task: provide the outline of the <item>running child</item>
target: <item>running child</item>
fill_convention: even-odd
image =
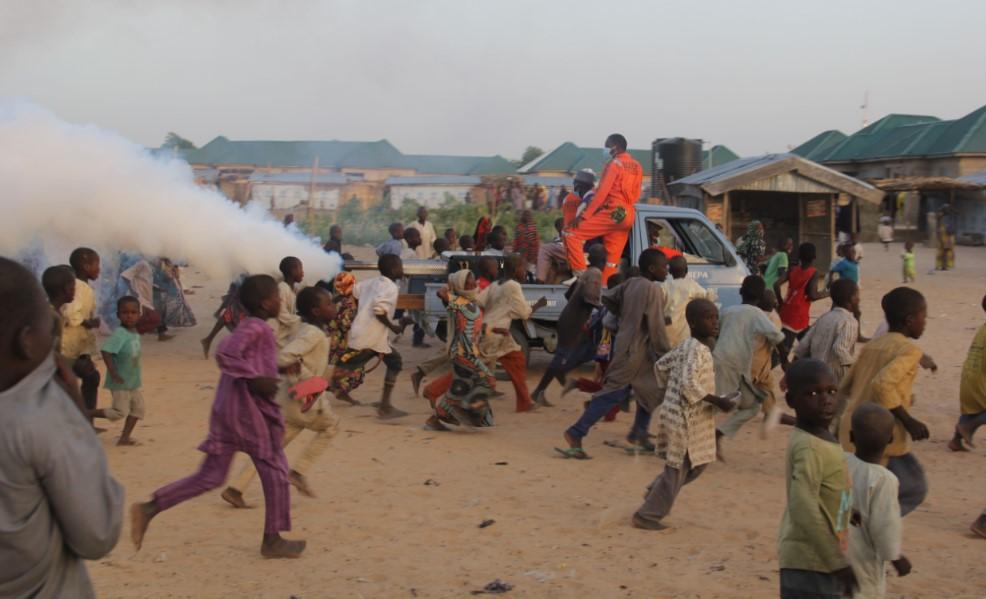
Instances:
[[[220,306],[214,314],[216,322],[208,335],[201,340],[204,358],[208,359],[211,346],[215,338],[224,327],[231,333],[240,321],[247,317],[247,313],[239,302],[239,287],[244,277],[239,277],[238,279],[230,283],[228,290],[222,297]]]
[[[860,295],[858,285],[849,279],[839,279],[833,283],[830,290],[832,302],[832,309],[820,317],[808,331],[798,344],[795,354],[798,359],[811,358],[818,359],[826,363],[840,382],[847,376],[855,360],[856,343],[859,337]]]
[[[306,429],[315,433],[288,473],[288,480],[301,494],[311,498],[315,495],[308,482],[307,474],[314,462],[328,447],[333,437],[337,434],[339,419],[320,395],[313,403],[305,404],[306,397],[292,398],[288,392],[294,385],[314,377],[325,377],[330,350],[330,341],[325,332],[326,327],[336,316],[336,308],[330,293],[320,287],[308,287],[301,290],[297,297],[297,308],[302,321],[298,331],[278,353],[278,369],[284,374],[278,389],[277,400],[284,418],[285,428],[283,443],[285,448]],[[223,491],[222,498],[235,507],[247,507],[242,495],[257,472],[253,466],[248,464],[237,480]]]
[[[275,332],[278,348],[282,348],[290,338],[294,336],[301,323],[301,319],[296,312],[296,288],[304,278],[304,269],[301,260],[292,256],[282,258],[279,267],[282,277],[278,284],[278,291],[281,302],[280,312],[268,322]]]
[[[672,277],[663,284],[667,301],[665,312],[670,321],[666,328],[670,345],[673,349],[689,335],[689,325],[686,321],[686,308],[693,299],[708,299],[715,302],[715,293],[707,290],[694,280],[688,276],[688,265],[684,256],[674,256],[669,261],[669,273]]]
[[[893,439],[884,452],[883,457],[888,469],[896,475],[899,481],[899,498],[902,516],[906,516],[923,502],[929,489],[922,466],[910,450],[910,442],[929,438],[928,427],[909,413],[913,399],[913,384],[923,356],[922,350],[912,341],[920,338],[925,330],[928,304],[919,292],[907,287],[898,287],[884,296],[881,302],[890,331],[865,345],[846,379],[841,383],[841,395],[849,400],[838,428],[840,440],[846,451],[853,451],[854,447],[849,435],[851,428],[850,417],[859,405],[870,402],[883,406],[895,416]]]
[[[95,410],[93,416],[107,419],[113,422],[125,418],[125,424],[117,445],[122,446],[136,445],[137,441],[132,438],[132,432],[138,421],[145,417],[144,399],[141,390],[141,346],[140,335],[136,329],[141,309],[139,300],[132,296],[123,296],[117,300],[117,315],[120,325],[102,345],[102,357],[107,369],[105,388],[111,392],[112,404],[110,408]]]
[[[73,372],[81,379],[81,390],[86,409],[90,411],[95,410],[98,402],[98,391],[101,378],[93,360],[98,354],[96,334],[101,322],[95,313],[97,309],[95,295],[89,283],[100,278],[100,256],[91,248],[79,247],[70,254],[70,264],[76,275],[75,295],[73,300],[62,307],[63,324],[62,345],[62,355],[72,363]]]
[[[798,250],[798,263],[780,277],[774,285],[775,295],[779,298],[784,297],[779,312],[783,324],[784,344],[780,351],[785,358],[789,355],[796,339],[800,339],[810,324],[810,303],[829,297],[827,291],[818,291],[819,274],[813,265],[816,258],[816,247],[810,243],[802,243]],[[782,295],[781,288],[785,283],[788,285],[787,296]]]
[[[857,251],[855,247],[852,243],[847,243],[842,248],[842,254],[843,258],[834,264],[831,269],[828,276],[829,288],[837,275],[839,280],[844,279],[851,280],[858,285],[860,278],[859,263],[857,259]]]
[[[959,397],[961,414],[955,428],[955,432],[947,447],[953,451],[966,451],[964,444],[974,448],[973,437],[978,428],[986,423],[986,323],[980,327],[971,344],[962,370]],[[982,301],[982,309],[986,312],[986,295]]]
[[[660,424],[658,432],[657,453],[665,462],[665,469],[648,487],[644,503],[633,516],[633,525],[638,528],[660,530],[668,527],[662,521],[670,512],[677,496],[683,486],[695,480],[716,457],[715,417],[718,413],[733,410],[738,394],[724,398],[715,394],[715,376],[712,352],[718,332],[718,312],[714,304],[706,299],[693,299],[686,307],[686,317],[691,335],[655,363],[654,367],[659,387],[665,389],[664,398],[659,408]]]
[[[838,387],[834,375],[825,364],[817,360],[808,359],[794,362],[786,373],[788,389],[786,396],[787,404],[796,411],[796,425],[790,435],[786,455],[786,487],[787,503],[780,527],[778,548],[781,599],[828,598],[851,596],[858,585],[847,555],[852,495],[851,481],[842,449],[829,429],[836,412]]]
[[[755,341],[751,371],[751,381],[754,387],[763,393],[762,410],[764,417],[761,429],[761,437],[766,438],[778,424],[793,426],[796,420],[790,415],[782,412],[777,400],[777,385],[772,372],[778,363],[785,372],[788,367],[786,357],[782,355],[777,346],[763,336],[758,336]],[[772,290],[768,288],[764,292],[763,298],[758,305],[779,333],[782,328],[782,324],[776,311],[777,307],[777,300]]]
[[[856,599],[882,599],[886,592],[886,563],[891,562],[900,577],[906,576],[911,570],[911,563],[901,552],[901,518],[898,500],[898,482],[896,477],[882,465],[884,451],[893,436],[894,416],[883,407],[870,403],[859,405],[852,415],[850,436],[855,446],[855,454],[845,453],[853,490],[852,508],[853,516],[849,536],[849,558],[859,585],[858,591],[852,596]]]
[[[266,321],[276,317],[281,310],[277,280],[265,274],[247,277],[240,289],[240,300],[250,315],[219,346],[216,356],[221,375],[211,412],[207,439],[198,448],[207,454],[198,471],[189,477],[174,482],[154,492],[150,501],[131,506],[131,536],[136,549],[140,549],[150,521],[159,513],[222,485],[237,450],[251,456],[263,484],[265,499],[265,520],[261,555],[273,558],[297,558],[304,551],[306,544],[304,540],[288,540],[281,537],[280,532],[291,530],[287,458],[283,449],[284,421],[275,398],[278,390],[277,348],[274,333]]]
[[[347,349],[338,359],[328,389],[338,398],[352,404],[358,403],[348,395],[362,383],[371,360],[376,359],[382,362],[386,368],[381,399],[377,412],[381,419],[399,418],[408,414],[393,407],[391,400],[392,393],[403,364],[401,355],[390,346],[389,334],[400,335],[412,321],[407,317],[402,317],[398,322],[393,322],[399,291],[397,282],[404,277],[402,259],[393,254],[383,254],[378,261],[380,276],[355,284],[352,295],[358,303],[357,312],[349,332]]]
[[[55,319],[54,334],[54,350],[57,354],[62,355],[62,339],[64,320],[61,313],[64,306],[71,303],[75,296],[76,278],[72,268],[64,264],[47,268],[42,275],[41,282],[50,304]]]

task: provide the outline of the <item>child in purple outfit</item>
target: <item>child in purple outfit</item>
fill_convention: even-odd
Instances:
[[[305,541],[283,539],[279,533],[290,529],[290,513],[288,465],[283,448],[284,421],[275,397],[278,385],[277,348],[273,331],[265,320],[279,315],[280,303],[277,283],[271,276],[257,275],[246,278],[240,289],[240,300],[250,316],[241,322],[232,335],[221,342],[215,356],[222,373],[210,417],[208,437],[198,448],[207,454],[197,473],[154,491],[150,502],[134,504],[131,508],[131,536],[139,551],[150,520],[161,512],[222,485],[225,481],[235,453],[244,452],[251,457],[262,483],[266,507],[264,532],[261,553],[265,557],[296,558],[305,550]]]

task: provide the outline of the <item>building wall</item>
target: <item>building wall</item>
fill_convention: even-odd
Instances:
[[[913,176],[930,177],[960,177],[981,171],[986,170],[986,157],[974,156],[968,156],[962,157],[954,156],[952,157],[912,159],[900,160],[886,160],[858,163],[826,163],[830,168],[866,180]]]
[[[258,203],[271,211],[288,209],[296,207],[304,202],[308,202],[311,195],[311,207],[318,210],[337,210],[341,189],[337,186],[316,186],[314,193],[310,194],[310,186],[290,184],[254,183],[251,187],[251,201]]]
[[[448,195],[463,203],[467,200],[467,194],[471,201],[474,194],[474,186],[468,185],[394,185],[389,188],[390,203],[392,208],[397,209],[406,201],[412,200],[421,205],[431,208],[437,208],[444,204]]]

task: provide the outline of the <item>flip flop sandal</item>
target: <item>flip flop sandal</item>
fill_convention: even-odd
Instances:
[[[554,450],[560,454],[566,459],[586,460],[593,459],[587,454],[586,454],[583,448],[561,448],[555,447]]]

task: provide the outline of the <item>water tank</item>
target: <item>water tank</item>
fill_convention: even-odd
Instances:
[[[663,180],[665,184],[669,184],[676,180],[683,178],[702,170],[702,141],[697,139],[691,139],[679,137],[658,139],[653,143],[652,148],[654,155],[655,166],[660,165]]]

